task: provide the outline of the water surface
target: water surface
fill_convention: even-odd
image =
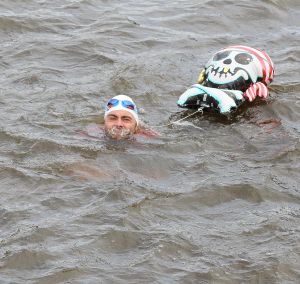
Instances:
[[[27,0],[23,1],[2,1],[0,5],[0,104],[1,112],[0,177],[1,183],[0,206],[0,283],[280,283],[300,283],[300,238],[299,140],[300,134],[299,72],[300,44],[300,2],[296,0],[232,1],[132,1],[62,0],[58,1]],[[197,80],[199,71],[214,52],[230,44],[243,44],[265,50],[273,59],[276,74],[268,100],[243,109],[230,120],[210,115],[196,115],[170,126],[166,125],[189,114],[175,105],[179,95]],[[77,132],[94,123],[103,123],[103,106],[108,98],[121,93],[131,95],[140,108],[140,118],[162,134],[159,138],[118,143],[101,138],[82,137]],[[277,123],[263,123],[269,120]]]

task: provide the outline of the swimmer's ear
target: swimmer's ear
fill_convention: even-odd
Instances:
[[[205,74],[205,69],[202,69],[202,70],[199,75],[197,82],[198,84],[202,84],[205,80],[206,79]]]
[[[135,125],[134,134],[135,134],[142,128],[143,128],[144,123],[140,121],[139,122],[139,123]]]

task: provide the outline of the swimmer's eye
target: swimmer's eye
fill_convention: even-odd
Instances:
[[[113,121],[113,120],[117,120],[119,118],[117,116],[110,114],[106,117],[110,120]]]
[[[122,119],[126,122],[131,122],[133,120],[129,117],[126,117]]]

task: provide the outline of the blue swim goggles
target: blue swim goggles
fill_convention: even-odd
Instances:
[[[112,108],[117,106],[121,103],[123,107],[134,111],[137,112],[137,108],[135,104],[132,102],[128,100],[121,100],[113,98],[109,100],[106,106],[106,111]]]

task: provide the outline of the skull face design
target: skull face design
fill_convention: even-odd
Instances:
[[[238,90],[245,91],[252,84],[259,82],[266,84],[271,83],[273,76],[273,64],[269,57],[265,53],[253,48],[249,48],[244,46],[232,46],[215,53],[205,66],[205,73],[204,75],[205,79],[203,83],[204,86],[222,89]]]

